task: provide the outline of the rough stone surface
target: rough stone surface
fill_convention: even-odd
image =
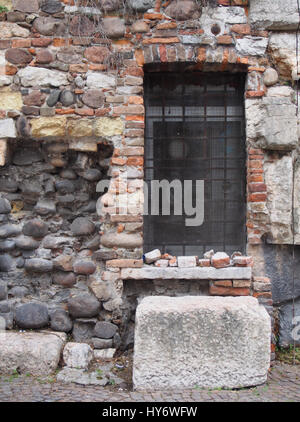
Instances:
[[[155,0],[128,0],[129,5],[134,9],[140,12],[144,12],[153,7],[155,3]]]
[[[46,85],[57,87],[61,85],[67,85],[67,75],[61,72],[48,69],[41,68],[35,67],[27,67],[22,69],[18,72],[19,77],[21,78],[22,84],[26,87],[41,85],[41,86]]]
[[[95,316],[99,313],[100,309],[100,303],[95,297],[90,294],[86,293],[80,293],[68,300],[68,308],[69,312],[73,317],[78,318],[82,318],[86,317],[87,318]]]
[[[31,236],[39,239],[45,237],[48,232],[48,226],[44,221],[37,219],[33,219],[35,220],[31,220],[24,225],[23,229],[23,233],[27,236]]]
[[[290,0],[284,4],[284,8],[281,0],[250,0],[250,22],[258,29],[285,30],[296,30],[298,26],[299,18],[298,10],[297,5],[297,0]]]
[[[165,13],[172,18],[181,21],[183,21],[191,19],[196,19],[200,17],[201,15],[201,9],[199,5],[196,1],[193,0],[177,1],[178,0],[174,1],[166,8]]]
[[[88,372],[83,369],[65,367],[63,370],[58,373],[57,378],[58,382],[69,383],[73,383],[86,386],[89,385],[100,386],[102,387],[108,384],[108,379],[105,377],[101,377],[98,372]]]
[[[269,243],[280,244],[288,244],[292,243],[292,232],[291,228],[292,218],[292,183],[293,179],[292,174],[292,157],[287,155],[286,155],[273,161],[265,162],[264,166],[265,174],[265,181],[268,189],[267,206],[269,212],[270,226],[268,241]]]
[[[0,120],[0,137],[3,138],[16,138],[17,134],[15,125],[13,119],[2,119],[4,120]]]
[[[62,332],[69,332],[72,330],[73,324],[67,312],[61,309],[58,309],[51,313],[51,323],[50,325],[52,330]]]
[[[95,325],[94,332],[94,336],[103,339],[109,339],[113,338],[117,331],[117,326],[109,322],[101,321],[100,321]]]
[[[65,364],[69,367],[73,368],[86,369],[93,358],[93,353],[91,348],[88,344],[80,343],[76,343],[68,342],[64,348],[63,357]]]
[[[105,88],[112,88],[116,86],[116,82],[115,77],[106,75],[107,74],[99,73],[87,73],[87,84],[88,88],[94,89]]]
[[[47,306],[37,303],[29,303],[18,306],[16,309],[15,318],[16,323],[20,328],[29,329],[35,329],[42,328],[48,325],[49,318]]]
[[[62,349],[67,338],[62,334],[58,334],[49,332],[36,333],[38,332],[28,332],[24,333],[7,331],[4,335],[0,335],[0,373],[5,374],[12,374],[18,367],[18,371],[23,374],[31,374],[36,376],[52,374],[56,369],[59,362]]]
[[[271,329],[270,318],[265,309],[253,298],[243,298],[191,297],[178,298],[162,297],[148,297],[143,299],[137,308],[136,321],[133,379],[135,389],[141,390],[150,389],[162,389],[191,388],[196,385],[201,388],[232,388],[245,387],[262,384],[266,381],[270,362],[270,351]]]

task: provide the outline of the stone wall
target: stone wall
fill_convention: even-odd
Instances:
[[[9,322],[10,327],[17,323],[16,304],[37,302],[44,304],[36,314],[44,316],[44,325],[52,323],[53,310],[65,311],[57,320],[66,322],[69,332],[72,323],[74,338],[92,338],[97,318],[120,326],[122,319],[122,300],[123,284],[120,267],[139,267],[143,251],[143,193],[144,125],[143,80],[145,65],[156,65],[158,69],[167,69],[170,63],[188,63],[187,71],[244,71],[247,75],[245,94],[247,169],[247,205],[248,254],[254,257],[254,277],[273,277],[264,258],[264,245],[276,248],[280,245],[300,244],[299,210],[298,121],[296,114],[296,29],[298,25],[297,0],[290,0],[288,7],[278,0],[216,0],[203,2],[194,0],[171,1],[149,0],[98,0],[98,8],[89,8],[88,0],[1,0],[0,4],[6,7],[0,17],[0,137],[1,221],[1,312]],[[122,200],[126,193],[134,209],[130,215],[122,213]],[[96,185],[108,176],[110,180],[107,193]],[[270,291],[261,291],[259,297],[272,305]],[[283,296],[278,303],[290,304],[291,297]],[[100,217],[96,216],[96,202],[102,196],[97,206]],[[119,334],[114,334],[117,346]]]

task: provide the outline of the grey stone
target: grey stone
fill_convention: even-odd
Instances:
[[[0,214],[9,214],[11,211],[11,206],[9,201],[8,200],[4,198],[0,198]]]
[[[45,237],[48,232],[48,225],[43,221],[39,219],[33,219],[24,224],[23,229],[23,233],[28,236],[31,236],[35,238],[41,238]]]
[[[13,163],[16,165],[20,166],[27,165],[31,165],[36,162],[42,161],[43,160],[42,155],[38,149],[36,148],[27,148],[25,149],[16,150],[16,151],[13,156]]]
[[[13,250],[15,247],[15,241],[10,239],[7,239],[3,241],[0,241],[0,250],[1,252],[5,252]]]
[[[95,349],[108,349],[112,348],[113,344],[113,340],[111,339],[102,339],[98,338],[94,337],[96,338],[92,338],[92,343]]]
[[[3,301],[1,300],[6,300],[7,298],[7,284],[5,282],[1,281],[0,282],[0,300]]]
[[[25,262],[25,267],[26,271],[31,272],[43,273],[46,272],[51,272],[53,268],[53,264],[52,261],[40,258],[33,258],[31,259],[27,259]]]
[[[11,256],[7,254],[2,254],[4,255],[0,255],[0,271],[3,272],[7,272],[12,271],[15,267],[14,261]]]
[[[85,179],[92,182],[98,181],[101,179],[101,175],[102,175],[101,171],[97,169],[91,169],[93,168],[86,170],[81,176]]]
[[[94,223],[87,218],[83,217],[78,217],[72,222],[71,226],[71,230],[74,235],[79,236],[93,234],[95,230],[95,226]]]
[[[51,214],[55,214],[56,212],[56,206],[54,202],[50,200],[46,200],[42,199],[38,201],[34,207],[34,211],[39,215],[44,216]]]
[[[55,186],[58,192],[62,194],[65,194],[72,193],[75,191],[75,187],[73,182],[69,180],[60,180],[62,181],[57,181],[55,182]]]
[[[113,338],[116,333],[118,329],[118,327],[110,322],[100,321],[95,325],[94,332],[94,336],[103,339],[109,339]]]
[[[21,298],[22,298],[28,295],[29,293],[29,289],[23,286],[15,286],[9,290],[9,295],[14,297]]]
[[[268,97],[263,100],[261,107],[262,106],[261,120],[257,128],[257,144],[262,148],[270,150],[282,150],[289,151],[296,148],[298,144],[298,131],[296,111],[296,106],[287,98]]]
[[[150,264],[153,263],[158,260],[161,259],[161,251],[159,249],[155,249],[155,250],[149,252],[145,254],[144,253],[144,257],[146,264]]]
[[[67,338],[61,334],[48,332],[35,333],[37,332],[27,332],[25,333],[13,332],[7,331],[4,336],[0,336],[0,373],[5,374],[12,374],[18,367],[18,371],[23,374],[29,373],[36,376],[45,376],[54,372],[58,365],[62,349]]]
[[[62,35],[64,34],[66,29],[64,21],[50,17],[38,17],[38,18],[34,20],[33,26],[37,31],[39,33],[42,35],[48,36],[57,35]]]
[[[285,348],[290,346],[294,344],[294,340],[296,346],[300,346],[299,320],[300,310],[300,303],[298,298],[295,303],[295,308],[292,303],[288,303],[284,304],[279,307],[279,345]],[[293,315],[295,315],[295,321]]]
[[[89,385],[104,386],[108,384],[108,380],[106,377],[102,378],[98,372],[88,372],[83,369],[79,369],[66,367],[61,371],[57,374],[57,381],[65,383],[75,383],[81,385]]]
[[[198,280],[218,280],[241,279],[249,280],[251,277],[252,271],[250,267],[233,267],[217,269],[212,267],[181,268],[175,267],[160,268],[151,266],[145,266],[142,268],[125,268],[121,269],[121,279],[125,280],[129,279],[142,280],[150,280],[173,279]]]
[[[97,321],[96,319],[83,319],[79,318],[81,319],[76,319],[74,322],[72,333],[73,338],[75,342],[87,342],[91,341],[93,334],[94,327]]]
[[[291,226],[292,222],[292,207],[293,177],[292,175],[293,171],[292,156],[285,155],[273,161],[267,161],[264,163],[265,181],[268,188],[267,205],[270,225],[267,239],[268,243],[279,244],[289,244],[293,243],[293,238]]]
[[[58,101],[61,93],[62,92],[58,89],[52,91],[47,100],[47,104],[49,107],[53,107]]]
[[[82,343],[69,342],[66,345],[63,352],[63,358],[65,363],[68,367],[82,369],[87,369],[90,363],[93,358],[93,353],[91,348],[88,344]]]
[[[60,97],[59,99],[62,104],[62,105],[66,107],[71,105],[75,103],[76,102],[76,98],[74,93],[69,90],[66,89],[61,92]]]
[[[21,12],[30,13],[35,13],[39,11],[39,1],[37,0],[26,1],[20,0],[13,0],[13,9]]]
[[[18,183],[14,180],[9,180],[5,178],[1,178],[3,179],[0,179],[0,190],[6,192],[13,193],[17,191],[18,189]]]
[[[155,1],[156,0],[128,0],[128,3],[130,7],[138,11],[139,12],[144,12],[153,7],[154,7]]]
[[[17,307],[15,313],[15,319],[16,323],[20,328],[27,329],[36,329],[45,327],[48,325],[49,319],[48,309],[46,305],[38,303],[27,303]]]
[[[22,236],[18,238],[17,238],[15,242],[17,248],[19,248],[23,250],[33,250],[38,248],[39,246],[39,242],[30,237],[26,236]]]
[[[259,385],[266,381],[270,362],[271,325],[269,316],[264,307],[259,305],[257,299],[250,297],[196,297],[191,296],[174,298],[157,296],[144,298],[137,307],[136,320],[133,374],[134,389],[147,390],[192,388],[196,385],[201,388],[238,388]]]
[[[5,321],[5,329],[8,330],[12,330],[14,325],[14,323],[13,312],[9,312],[3,313],[0,312],[0,317],[4,319]]]
[[[18,259],[17,257],[16,263],[16,267],[19,268],[23,268],[25,264],[25,259],[23,257],[19,257]]]
[[[53,14],[58,13],[62,11],[62,5],[60,1],[56,0],[43,0],[41,4],[41,9],[44,13]]]
[[[69,332],[72,330],[73,324],[67,312],[62,309],[56,309],[50,316],[50,324],[51,328],[55,331],[64,332]]]
[[[195,1],[194,0],[190,0],[180,1],[176,0],[171,3],[165,10],[166,15],[171,17],[176,20],[183,21],[191,19],[198,19],[201,15],[201,8],[199,4]]]
[[[75,172],[71,169],[65,169],[60,172],[60,177],[65,179],[72,180],[76,180],[77,178],[77,176]]]
[[[83,317],[89,318],[98,315],[100,308],[100,304],[96,297],[88,293],[79,293],[70,298],[68,302],[68,308],[70,315],[74,318],[85,318]]]
[[[93,274],[96,270],[96,265],[91,261],[83,260],[79,260],[74,263],[74,271],[76,274],[89,275]]]
[[[56,237],[51,235],[47,235],[44,239],[43,238],[42,245],[44,248],[51,249],[59,249],[65,246],[71,246],[75,239],[71,237],[62,236],[58,236]]]
[[[82,102],[88,106],[94,108],[99,108],[104,104],[105,98],[103,93],[101,90],[91,89],[86,92],[85,92],[82,97]]]
[[[7,301],[0,301],[0,312],[1,314],[10,312],[11,311],[11,307],[9,302]]]

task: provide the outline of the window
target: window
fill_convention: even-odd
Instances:
[[[154,180],[182,180],[193,180],[193,202],[195,203],[196,190],[195,186],[196,180],[204,180],[204,220],[202,225],[189,227],[185,224],[187,215],[150,215],[144,215],[144,252],[156,248],[175,255],[200,255],[210,249],[231,253],[237,250],[245,253],[246,235],[245,221],[246,217],[246,160],[244,124],[244,85],[245,79],[243,73],[229,74],[190,72],[146,72],[145,77],[145,96],[146,118],[145,143],[145,179],[150,194],[151,190],[150,182]],[[148,206],[151,211],[150,195],[148,195]],[[175,192],[171,189],[171,205]]]

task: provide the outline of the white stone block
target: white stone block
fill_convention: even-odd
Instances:
[[[76,343],[70,342],[66,344],[63,353],[63,358],[65,363],[68,367],[75,368],[79,368],[86,369],[93,358],[93,351],[89,345],[84,343]]]
[[[89,88],[93,88],[97,89],[102,88],[114,88],[116,85],[116,81],[115,77],[106,75],[107,74],[99,73],[94,73],[88,72],[87,75],[87,85]]]
[[[161,257],[161,251],[159,249],[155,249],[155,250],[149,252],[145,254],[144,255],[146,264],[150,264],[160,259]]]
[[[183,268],[196,267],[197,265],[197,258],[199,257],[193,256],[180,256],[177,258],[178,266],[179,268]]]
[[[256,27],[260,29],[283,30],[296,30],[298,26],[299,18],[297,3],[297,0],[290,0],[283,2],[280,0],[250,0],[250,23]]]
[[[15,124],[13,119],[9,118],[10,119],[6,119],[0,120],[0,138],[16,138],[17,135],[16,130]]]
[[[63,347],[67,337],[61,333],[47,332],[20,332],[6,331],[0,334],[0,374],[11,374],[17,367],[21,374],[29,373],[37,376],[44,375],[48,375],[54,372],[58,365]]]
[[[270,317],[264,307],[253,297],[206,297],[202,296],[172,297],[145,297],[137,307],[135,335],[133,376],[134,388],[138,390],[180,389],[197,387],[204,388],[236,388],[247,387],[262,384],[267,380],[267,375],[270,364],[271,325]]]
[[[30,86],[48,85],[56,87],[63,85],[67,85],[68,83],[67,75],[64,73],[59,71],[42,68],[28,66],[28,67],[22,69],[17,73],[20,78],[23,86],[29,87]]]
[[[178,268],[178,267],[159,268],[151,266],[145,266],[142,268],[125,268],[121,269],[121,279],[126,280],[130,279],[139,280],[160,280],[164,279],[169,280],[181,280],[219,280],[242,279],[251,280],[252,272],[251,267],[231,267],[218,269],[213,267]]]

